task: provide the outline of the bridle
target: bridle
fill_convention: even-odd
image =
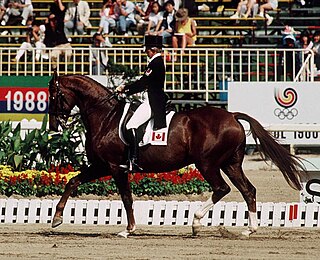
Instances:
[[[50,105],[51,109],[49,110],[49,114],[56,117],[56,119],[63,129],[65,129],[69,128],[75,124],[79,119],[79,117],[80,113],[70,113],[64,112],[70,110],[70,105],[64,94],[61,89],[60,84],[60,83],[57,76],[55,79],[54,77],[50,83],[49,89],[51,87],[55,89],[56,94],[57,95],[53,96],[50,95],[50,103],[53,105]],[[120,93],[114,92],[107,99],[100,101],[103,102],[108,102],[113,99],[115,99],[118,101],[124,100],[127,98]],[[68,120],[71,116],[72,120],[70,121]],[[50,85],[53,84],[53,86]],[[65,108],[68,107],[68,109]]]
[[[51,110],[50,108],[49,114],[56,117],[56,119],[63,129],[65,129],[69,128],[73,125],[74,125],[77,120],[78,122],[78,117],[79,113],[66,113],[67,110],[65,106],[66,104],[69,108],[70,107],[66,98],[60,87],[60,85],[57,77],[56,79],[53,79],[56,92],[56,96],[50,96],[50,103],[54,105],[52,106],[51,104]],[[69,117],[73,118],[71,122],[67,122]]]

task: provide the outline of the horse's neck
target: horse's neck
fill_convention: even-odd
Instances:
[[[75,103],[80,109],[83,114],[92,113],[92,110],[96,110],[100,108],[104,111],[108,112],[107,111],[113,108],[114,104],[110,99],[112,93],[101,85],[94,81],[88,78],[84,78],[79,75],[72,83],[68,88],[72,91],[75,98]]]
[[[94,81],[80,77],[78,77],[68,88],[70,89],[75,98],[75,105],[79,107],[81,116],[84,123],[88,131],[91,127],[91,131],[94,131],[94,126],[97,126],[97,121],[101,124],[107,120],[111,120],[114,116],[113,114],[116,113],[115,107],[118,107],[117,103],[114,99],[110,99],[112,94],[109,90],[105,89],[99,84]]]

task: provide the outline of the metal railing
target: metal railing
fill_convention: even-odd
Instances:
[[[249,49],[243,48],[231,49],[227,48],[219,49],[190,48],[185,50],[183,55],[181,50],[166,48],[163,52],[167,70],[165,91],[174,98],[178,97],[183,103],[184,97],[195,102],[204,102],[209,103],[220,102],[224,103],[229,81],[241,82],[307,81],[314,81],[314,52],[303,49]],[[142,48],[73,48],[71,57],[64,54],[60,55],[55,63],[50,59],[46,60],[42,58],[36,62],[36,50],[26,51],[19,63],[13,60],[19,48],[0,48],[0,75],[20,76],[24,75],[43,76],[51,75],[55,66],[59,74],[79,74],[92,75],[95,62],[93,51],[99,56],[103,51],[112,63],[127,65],[130,69],[137,68],[143,72],[147,62],[147,58]],[[104,75],[106,71],[98,66],[98,74]],[[53,49],[47,47],[46,51],[50,57]]]

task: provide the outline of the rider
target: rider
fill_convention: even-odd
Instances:
[[[156,36],[146,35],[144,41],[145,51],[149,59],[147,67],[142,77],[138,80],[132,83],[125,85],[121,85],[116,88],[116,91],[126,93],[128,96],[142,91],[142,104],[137,109],[127,124],[126,127],[129,132],[129,170],[134,172],[137,171],[142,170],[138,165],[138,151],[137,128],[141,125],[149,120],[153,115],[154,119],[153,131],[166,127],[166,117],[165,113],[166,101],[166,97],[164,91],[165,74],[166,72],[164,62],[161,55],[162,41],[162,36]]]

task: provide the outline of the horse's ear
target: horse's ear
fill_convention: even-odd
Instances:
[[[55,86],[58,79],[58,75],[56,70],[54,70],[53,75],[49,83],[49,89],[51,89]]]
[[[58,75],[57,70],[54,70],[53,76],[53,80],[56,81],[58,77]]]

